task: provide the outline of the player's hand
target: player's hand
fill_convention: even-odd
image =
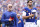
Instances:
[[[34,14],[30,14],[32,15],[33,18],[34,16]]]
[[[28,16],[33,17],[34,17],[34,14],[32,14]]]
[[[9,21],[12,21],[12,19],[9,19]]]
[[[21,23],[21,21],[20,19],[18,23]]]

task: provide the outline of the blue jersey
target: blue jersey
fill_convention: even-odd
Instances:
[[[26,16],[28,16],[32,13],[33,14],[31,10],[33,9],[31,9],[30,9],[26,7],[25,6],[24,10],[25,8]],[[33,17],[29,17],[31,18],[26,19],[26,22],[35,22],[35,16]],[[36,8],[32,8],[34,9]]]
[[[20,20],[22,21],[19,23],[18,24],[18,27],[24,27],[24,24],[23,19],[19,19],[18,18],[18,23],[19,21]]]
[[[11,11],[11,12],[8,11],[4,13],[3,12],[2,19],[1,18],[2,22],[4,22],[6,24],[13,24],[15,26],[13,27],[17,26],[16,27],[18,26],[17,21],[16,13],[15,13]],[[10,17],[14,19],[11,21],[9,21]]]

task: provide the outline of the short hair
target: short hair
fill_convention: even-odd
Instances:
[[[12,6],[12,4],[8,4],[8,6]]]
[[[30,0],[26,2],[29,3],[29,1],[33,1],[32,2],[34,1]]]

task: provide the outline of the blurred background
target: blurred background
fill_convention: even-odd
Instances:
[[[21,14],[22,14],[23,8],[26,7],[27,7],[27,1],[29,0],[0,0],[0,19],[1,21],[1,16],[3,12],[7,11],[7,4],[11,4],[9,3],[13,4],[13,8],[12,8],[15,13],[16,11],[17,15],[18,13]],[[38,19],[40,19],[40,0],[33,0],[33,6],[37,8],[38,15]]]

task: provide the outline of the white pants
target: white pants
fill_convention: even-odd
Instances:
[[[37,20],[37,27],[40,27],[40,20]]]
[[[24,27],[36,27],[38,26],[34,23],[36,22],[25,22]]]

